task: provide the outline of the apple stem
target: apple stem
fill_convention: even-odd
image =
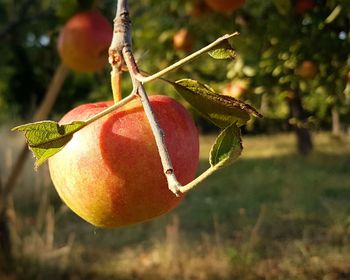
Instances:
[[[47,90],[44,98],[32,119],[35,121],[45,119],[49,114],[55,102],[66,77],[68,73],[68,69],[62,62],[57,68],[52,79],[50,84]],[[0,194],[0,213],[6,209],[7,202],[20,176],[29,153],[28,152],[27,143],[24,143],[12,168],[5,184]]]
[[[111,72],[111,84],[112,88],[113,96],[114,103],[117,103],[122,100],[122,89],[121,91],[122,85],[122,72],[117,69],[117,67],[113,67],[113,69]]]

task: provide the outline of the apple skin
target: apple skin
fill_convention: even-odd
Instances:
[[[192,40],[189,32],[186,28],[182,28],[176,32],[173,37],[173,44],[175,49],[187,52],[189,52],[192,50],[193,46]]]
[[[218,12],[225,13],[230,13],[238,9],[245,4],[245,0],[206,0],[207,5],[213,10]]]
[[[176,196],[168,188],[153,134],[139,99],[136,99],[119,109],[96,121],[74,134],[72,140],[58,153],[49,159],[49,169],[51,178],[60,197],[76,214],[97,227],[118,227],[145,221],[163,214],[174,208],[183,199],[184,195]],[[151,96],[150,101],[164,133],[165,140],[173,165],[175,174],[182,185],[194,180],[199,160],[199,142],[198,131],[188,111],[172,98],[164,96]],[[67,113],[59,123],[63,124],[76,120],[84,120],[110,106],[113,102],[100,102],[80,106]]]
[[[112,25],[98,12],[89,11],[78,13],[68,20],[60,32],[58,40],[58,51],[63,62],[71,69],[80,72],[94,72],[102,69],[108,61],[108,49],[112,39],[113,32]]]

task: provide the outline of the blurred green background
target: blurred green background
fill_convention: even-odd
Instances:
[[[241,9],[228,13],[213,11],[201,0],[129,0],[133,31],[133,49],[141,70],[154,73],[213,41],[224,34],[239,31],[240,35],[230,39],[238,54],[234,61],[219,61],[203,56],[167,75],[167,79],[193,78],[208,84],[218,92],[241,99],[256,107],[265,117],[251,120],[243,129],[244,153],[237,163],[215,175],[189,194],[176,210],[156,220],[127,228],[108,230],[97,229],[80,220],[61,203],[51,183],[45,166],[34,174],[32,162],[27,163],[14,192],[7,214],[6,226],[9,230],[8,248],[0,246],[2,255],[10,247],[12,262],[0,272],[0,279],[281,279],[350,279],[350,4],[349,0],[246,0]],[[71,16],[82,10],[97,9],[112,23],[118,1],[40,0],[1,0],[0,5],[0,130],[1,135],[0,164],[0,185],[5,182],[15,160],[23,139],[18,134],[8,132],[10,127],[30,120],[41,101],[60,61],[56,47],[59,30]],[[110,68],[107,64],[101,72],[91,74],[69,72],[50,117],[56,120],[70,109],[79,104],[112,98],[110,84]],[[201,134],[201,171],[206,167],[208,151],[215,138],[216,128],[193,112]],[[168,94],[188,106],[168,84],[157,81],[146,85],[149,94]],[[180,30],[186,42],[186,47],[174,46],[174,37]],[[124,72],[123,96],[131,92],[131,84]],[[4,236],[2,223],[0,223],[0,238]]]

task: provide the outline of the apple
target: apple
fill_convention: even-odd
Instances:
[[[150,125],[146,117],[139,99],[135,99],[123,107],[92,123],[74,134],[72,140],[58,153],[49,159],[49,170],[52,181],[61,199],[78,215],[95,226],[104,227],[118,227],[145,221],[166,213],[172,209],[183,199],[184,195],[177,196],[168,189],[159,154]],[[174,169],[175,174],[182,185],[194,180],[199,160],[199,141],[198,132],[190,114],[186,109],[172,98],[158,95],[150,97],[150,101],[164,133],[165,140]],[[68,112],[61,120],[61,124],[69,123],[75,120],[84,120],[110,106],[112,102],[101,102],[90,104],[84,104]]]
[[[226,95],[231,96],[238,99],[247,92],[247,83],[244,81],[235,81],[237,82],[232,82],[225,85],[222,90],[222,94]]]
[[[302,62],[296,70],[297,75],[305,79],[311,79],[315,77],[317,73],[318,69],[316,63],[310,60],[306,60]]]
[[[191,37],[189,32],[186,28],[182,28],[176,32],[173,37],[173,45],[176,50],[182,50],[180,51],[190,52],[192,49],[193,45]]]
[[[209,8],[205,2],[204,0],[196,0],[192,2],[191,11],[190,9],[189,15],[195,18],[201,18],[206,15],[209,10]]]
[[[298,0],[294,8],[296,12],[296,13],[301,14],[305,13],[305,12],[314,8],[315,6],[315,0]]]
[[[58,44],[58,51],[63,62],[64,63],[73,70],[80,72],[93,72],[102,69],[108,61],[108,49],[112,39],[113,32],[112,25],[100,13],[92,11],[78,13],[68,20],[59,33]]]
[[[230,13],[238,9],[245,4],[245,0],[206,0],[207,5],[212,9],[215,11],[223,13]]]

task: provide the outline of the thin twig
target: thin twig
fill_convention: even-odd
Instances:
[[[240,35],[238,34],[240,33],[236,32],[231,34],[226,34],[216,40],[210,44],[195,52],[189,55],[173,64],[154,74],[150,76],[145,77],[140,73],[135,73],[136,78],[140,81],[140,82],[145,83],[152,81],[158,78],[159,78],[167,73],[176,69],[196,58],[201,55],[211,50],[225,40],[226,40],[234,36]]]
[[[219,168],[216,168],[215,166],[209,168],[193,180],[189,183],[183,186],[180,186],[178,190],[179,192],[184,193],[188,192],[211,175],[216,172]]]
[[[115,103],[111,106],[86,120],[85,121],[85,126],[88,125],[97,120],[121,107],[125,105],[135,98],[137,95],[135,90],[133,90],[132,93],[120,101]]]

